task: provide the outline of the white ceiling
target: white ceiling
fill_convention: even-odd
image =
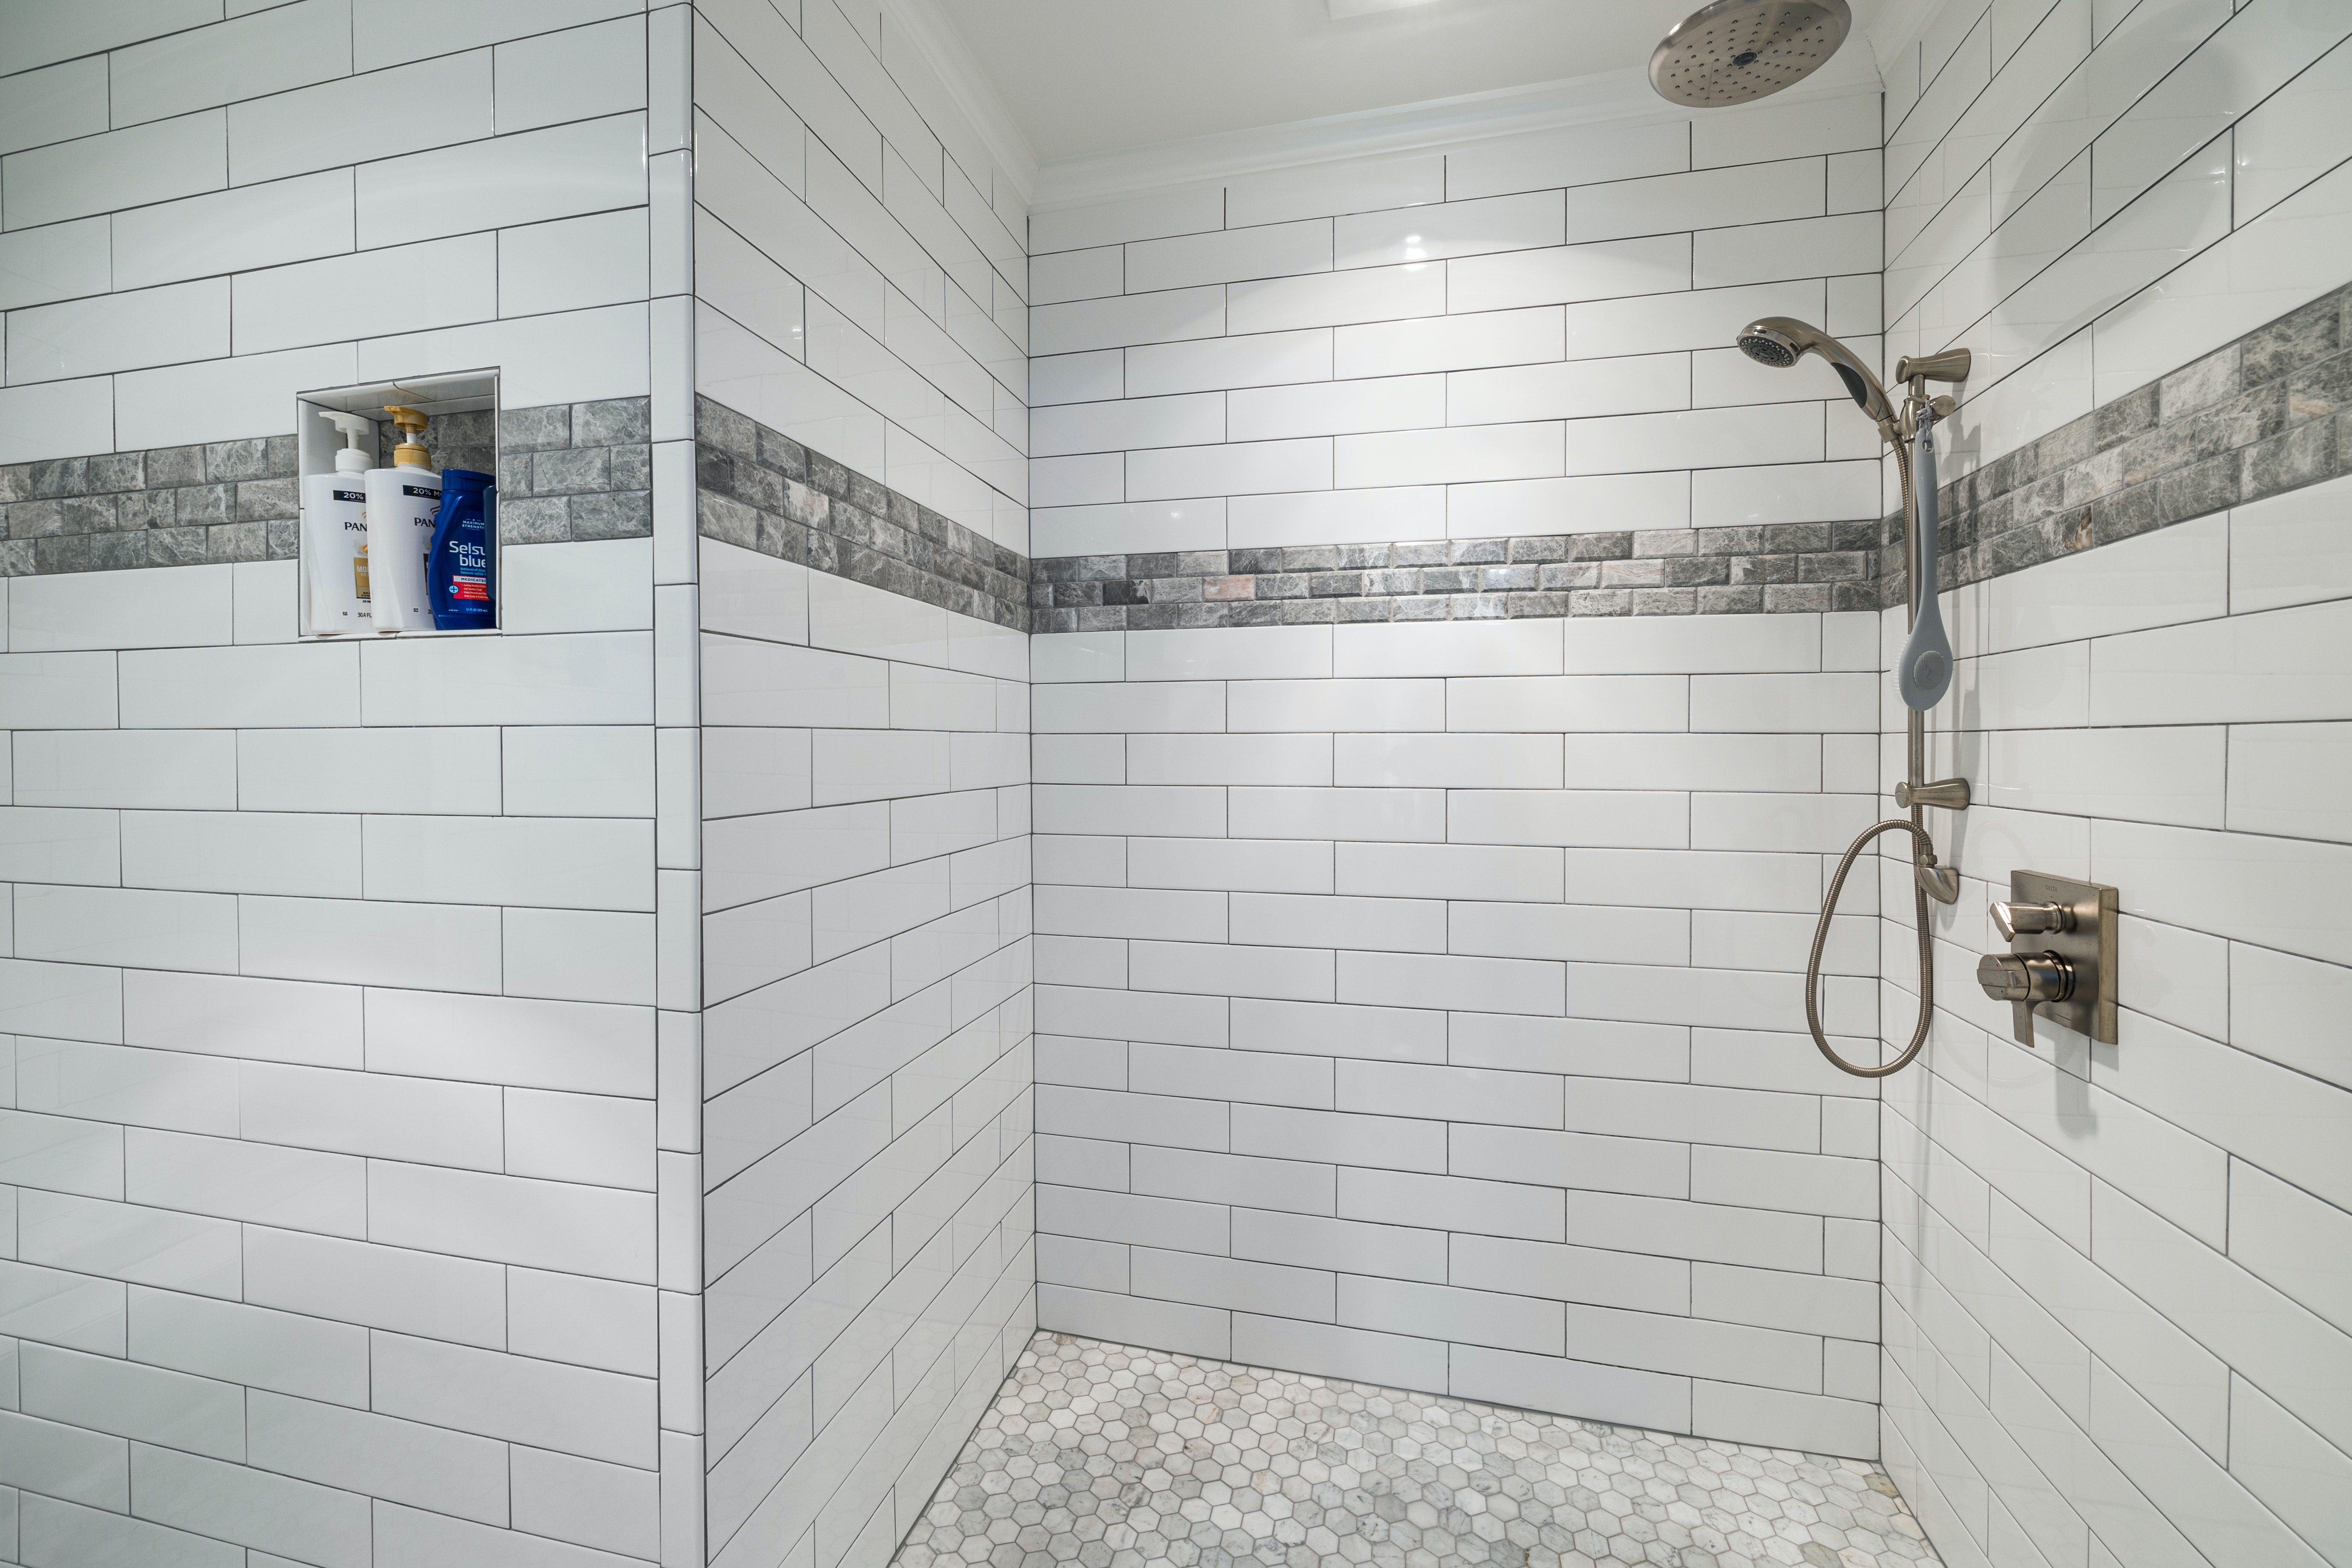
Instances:
[[[1187,139],[1642,68],[1663,35],[1700,0],[1444,0],[1335,19],[1329,0],[938,0],[1042,164]],[[1855,29],[1844,48],[1869,52],[1863,31],[1878,0],[1855,0]]]

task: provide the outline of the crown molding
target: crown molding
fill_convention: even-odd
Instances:
[[[1601,122],[1646,123],[1691,118],[1693,111],[1664,101],[1650,88],[1645,70],[1635,68],[1542,83],[1220,133],[1047,163],[1037,169],[1033,208],[1041,211],[1243,175],[1387,153],[1430,150],[1509,135]],[[1776,97],[1788,100],[1832,98],[1884,89],[1874,50],[1848,50],[1812,77]]]
[[[1012,181],[1024,206],[1034,201],[1041,173],[1034,152],[992,81],[939,0],[885,0],[885,10],[938,78],[1007,178]]]

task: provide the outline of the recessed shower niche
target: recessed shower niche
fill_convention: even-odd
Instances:
[[[301,510],[299,583],[300,628],[305,639],[496,632],[501,626],[497,512],[499,370],[493,369],[360,384],[299,394],[296,422]],[[412,547],[395,555],[386,543],[396,526]]]

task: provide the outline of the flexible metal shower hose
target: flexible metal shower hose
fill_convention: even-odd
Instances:
[[[1809,1029],[1819,1050],[1832,1065],[1850,1075],[1865,1078],[1884,1078],[1910,1064],[1920,1052],[1930,1029],[1933,1006],[1932,954],[1927,893],[1916,871],[1919,865],[1934,863],[1933,840],[1921,823],[1922,809],[1915,805],[1908,818],[1894,817],[1879,821],[1863,831],[1845,851],[1827,891],[1812,943],[1806,973],[1806,1012]],[[1898,829],[1913,836],[1912,882],[1919,972],[1919,1014],[1909,1045],[1894,1062],[1874,1068],[1859,1066],[1845,1060],[1831,1045],[1822,1024],[1819,998],[1823,955],[1836,906],[1847,877],[1861,852],[1878,837]],[[1912,465],[1906,444],[1895,440],[1908,551],[1916,536]],[[1906,594],[1914,592],[1921,580],[1916,563],[1906,561]],[[1916,605],[1911,606],[1911,617],[1916,619]]]

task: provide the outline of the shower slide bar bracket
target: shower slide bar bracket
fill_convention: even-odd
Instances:
[[[1933,426],[1958,411],[1953,395],[1928,394],[1928,382],[1962,383],[1973,366],[1970,350],[1957,348],[1897,361],[1895,382],[1906,392],[1898,403],[1861,358],[1828,332],[1792,317],[1763,317],[1737,333],[1735,343],[1750,360],[1773,368],[1790,368],[1807,354],[1819,355],[1838,376],[1855,405],[1876,426],[1896,465],[1903,509],[1907,638],[1893,670],[1906,711],[1906,773],[1893,793],[1905,816],[1888,817],[1864,829],[1842,856],[1825,895],[1806,972],[1805,996],[1808,1028],[1822,1055],[1840,1070],[1862,1078],[1884,1078],[1914,1061],[1926,1044],[1935,1010],[1929,900],[1956,904],[1961,889],[1958,868],[1939,863],[1923,816],[1927,807],[1965,811],[1971,796],[1965,778],[1926,779],[1926,713],[1947,696],[1953,673],[1953,652],[1943,627],[1936,587],[1937,502]],[[1827,939],[1846,879],[1864,850],[1890,832],[1910,837],[1919,1003],[1916,1024],[1908,1044],[1889,1061],[1868,1067],[1844,1058],[1829,1040],[1821,1013],[1822,968]],[[2055,983],[2044,976],[2030,982],[2048,989]]]

